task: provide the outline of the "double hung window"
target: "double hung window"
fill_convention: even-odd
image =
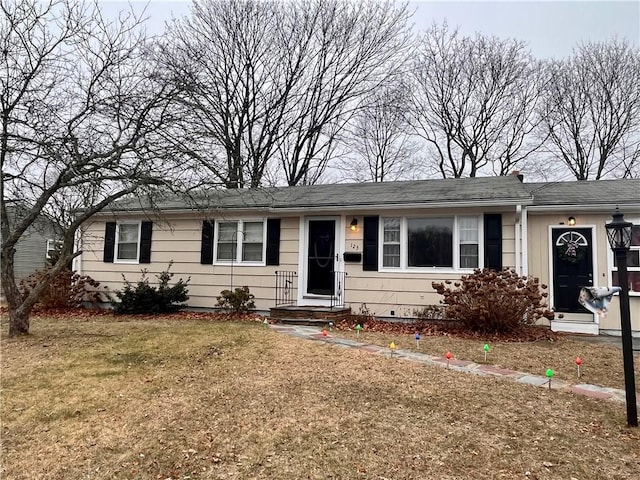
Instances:
[[[217,225],[216,260],[220,262],[264,262],[264,221],[218,221]]]
[[[121,261],[137,261],[138,259],[140,232],[140,222],[133,222],[131,223],[118,223],[116,233],[116,260]]]

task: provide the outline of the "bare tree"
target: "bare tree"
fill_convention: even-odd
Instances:
[[[392,3],[307,0],[287,2],[248,0],[211,0],[195,4],[191,18],[176,22],[171,26],[163,53],[168,71],[176,84],[181,85],[184,112],[179,130],[192,138],[203,137],[203,149],[192,141],[184,142],[182,132],[176,138],[186,144],[186,152],[207,167],[230,188],[261,185],[266,171],[273,175],[275,163],[287,184],[315,183],[332,157],[336,137],[358,103],[359,98],[381,84],[389,74],[389,62],[405,53],[409,37],[407,7],[396,8]]]
[[[289,65],[287,69],[284,61],[291,52],[286,51],[280,29],[284,21],[282,7],[276,3],[247,0],[220,0],[194,3],[191,16],[174,22],[170,27],[164,43],[161,60],[165,63],[170,80],[181,88],[181,121],[175,127],[174,138],[188,156],[196,159],[228,188],[259,186],[266,162],[274,148],[287,99],[292,83],[298,74],[299,65]]]
[[[79,252],[74,252],[74,237],[86,220],[118,199],[139,194],[151,194],[157,186],[179,184],[184,175],[184,168],[177,169],[156,147],[153,137],[166,121],[167,105],[172,95],[171,89],[157,82],[156,68],[144,59],[147,42],[138,17],[125,15],[113,22],[106,21],[95,6],[71,0],[52,1],[46,4],[32,0],[21,0],[13,4],[1,3],[0,42],[2,49],[0,76],[0,157],[2,168],[1,189],[2,285],[9,309],[9,336],[28,334],[30,313],[42,290]],[[59,227],[63,242],[61,254],[53,267],[27,296],[22,296],[16,283],[14,268],[15,245],[30,227],[43,217],[48,218]],[[21,212],[10,219],[7,206],[13,200],[20,200]]]
[[[599,179],[608,176],[627,177],[637,175],[638,150],[640,141],[640,49],[631,47],[626,41],[613,40],[605,43],[586,43],[579,46],[570,58],[550,63],[548,67],[550,80],[545,93],[542,113],[549,138],[549,150],[552,155],[560,159],[578,180]]]
[[[347,179],[355,181],[368,181],[379,182],[397,180],[408,177],[413,169],[413,157],[418,148],[411,135],[411,129],[406,117],[409,106],[409,92],[406,83],[399,81],[383,87],[369,96],[345,129],[344,141],[348,152],[338,166]]]
[[[412,121],[416,131],[426,142],[435,158],[434,170],[444,177],[475,176],[483,172],[504,175],[516,168],[540,147],[541,141],[535,142],[532,134],[539,122],[536,112],[541,84],[538,65],[533,60],[522,42],[488,37],[478,34],[474,38],[460,36],[457,31],[450,32],[446,24],[440,26],[434,25],[425,34],[417,54],[413,73],[414,83],[414,113]]]

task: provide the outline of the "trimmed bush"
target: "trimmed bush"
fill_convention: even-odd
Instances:
[[[140,280],[134,285],[129,282],[123,274],[125,287],[122,291],[116,291],[115,294],[119,301],[112,303],[115,313],[120,314],[148,314],[173,313],[185,307],[184,303],[189,299],[187,287],[190,277],[186,280],[180,279],[172,286],[168,286],[174,274],[169,272],[173,262],[170,262],[168,268],[155,277],[158,279],[158,286],[152,286],[149,282],[148,271],[143,268]]]
[[[525,325],[531,325],[541,318],[554,319],[554,314],[546,304],[547,293],[542,291],[548,286],[539,284],[539,278],[520,276],[513,270],[505,269],[498,271],[487,269],[476,269],[473,274],[464,276],[458,282],[433,282],[432,286],[443,298],[440,302],[446,305],[445,318],[458,320],[469,330],[486,333],[507,333],[516,331]]]
[[[217,306],[226,310],[229,310],[235,313],[240,313],[255,309],[255,295],[251,294],[248,286],[235,288],[233,292],[228,289],[221,291],[221,295],[217,297],[218,302]]]

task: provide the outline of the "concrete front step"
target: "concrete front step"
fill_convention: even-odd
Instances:
[[[551,330],[555,332],[576,333],[582,334],[599,335],[599,325],[594,322],[587,322],[567,320],[564,321],[560,320],[551,320]]]
[[[301,321],[297,324],[317,324],[315,323],[305,323],[309,320],[319,320],[327,324],[330,321],[335,321],[347,317],[351,314],[351,308],[339,307],[313,307],[283,306],[281,307],[275,307],[270,309],[270,318],[276,320],[286,320],[290,323],[295,323],[295,320]]]
[[[278,318],[276,319],[272,318],[273,323],[285,325],[301,325],[312,326],[323,329],[329,329],[330,327],[329,322],[334,321],[330,319],[308,318]]]

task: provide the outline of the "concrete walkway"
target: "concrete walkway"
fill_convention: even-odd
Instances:
[[[493,376],[507,380],[539,387],[549,388],[549,378],[501,368],[495,366],[454,359],[449,360],[445,358],[407,350],[397,349],[393,354],[393,358],[447,368],[457,371],[483,376]],[[269,326],[276,331],[290,335],[298,338],[316,341],[344,348],[356,348],[371,354],[390,357],[391,353],[389,348],[332,336],[330,332],[324,337],[321,329],[315,326],[271,324]],[[594,398],[625,402],[625,391],[623,390],[582,383],[574,384],[554,378],[551,382],[551,389],[578,394]],[[640,403],[640,395],[636,396]]]

